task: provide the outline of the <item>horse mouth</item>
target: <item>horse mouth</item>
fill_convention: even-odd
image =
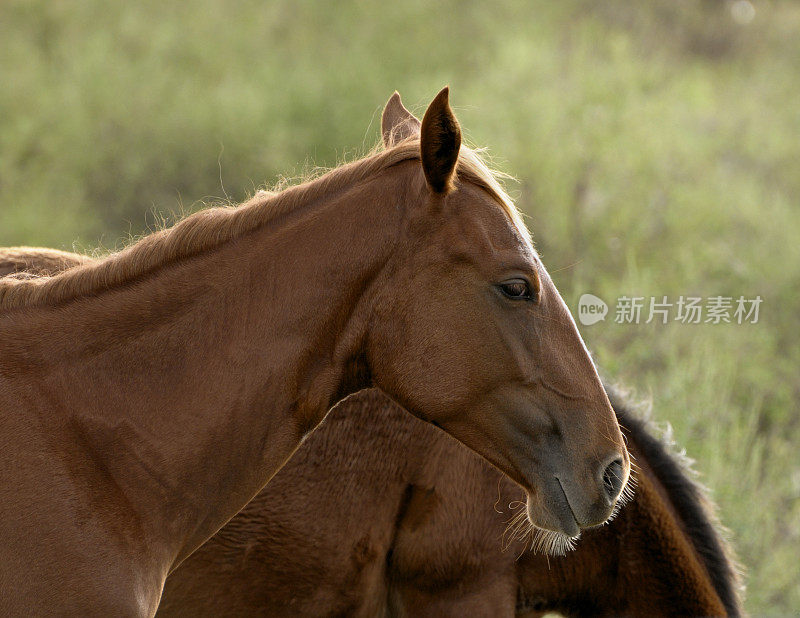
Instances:
[[[529,493],[528,506],[528,519],[534,527],[547,534],[560,536],[566,539],[576,539],[580,534],[582,529],[573,511],[561,482],[557,477],[553,476],[538,493],[538,499],[532,500]]]
[[[570,537],[575,537],[579,535],[581,531],[580,525],[570,504],[565,490],[558,476],[554,477],[558,487],[557,497],[556,495],[557,502],[553,511],[562,529],[557,531]]]
[[[572,510],[565,492],[559,479],[553,477],[555,483],[550,483],[551,495],[546,508],[546,526],[541,522],[534,523],[535,519],[532,510],[536,508],[529,500],[528,507],[528,516],[531,523],[529,543],[528,547],[530,551],[536,554],[556,556],[563,555],[574,549],[581,533],[581,528]]]

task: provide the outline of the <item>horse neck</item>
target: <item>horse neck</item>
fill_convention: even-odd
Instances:
[[[624,599],[630,612],[634,614],[652,612],[652,607],[665,607],[670,615],[726,615],[726,610],[704,561],[689,532],[690,522],[685,521],[671,500],[668,489],[662,484],[657,472],[638,449],[634,448],[634,454],[640,466],[639,481],[636,491],[636,497],[629,511],[624,507],[623,533],[619,547],[620,566],[625,580],[624,590],[618,590],[619,597]]]
[[[620,415],[620,423],[628,427],[627,434],[642,468],[641,476],[647,479],[653,490],[653,503],[661,505],[668,513],[663,519],[673,522],[669,528],[673,534],[681,538],[686,558],[676,557],[687,561],[683,580],[691,582],[687,589],[694,591],[695,596],[687,595],[689,599],[696,599],[696,614],[704,606],[706,614],[742,615],[743,611],[739,592],[740,581],[734,554],[720,533],[720,526],[711,503],[702,488],[689,477],[690,471],[671,453],[669,448],[649,432],[644,421],[633,418],[622,408]],[[669,556],[667,547],[663,553]],[[642,510],[647,508],[643,501]],[[687,604],[687,612],[692,608]]]
[[[88,451],[99,475],[121,492],[139,523],[172,560],[181,560],[210,536],[257,493],[337,400],[367,385],[369,377],[359,359],[369,317],[371,289],[381,283],[381,273],[398,235],[396,210],[366,197],[369,187],[364,185],[326,202],[299,207],[243,237],[161,269],[127,285],[51,309],[32,308],[0,316],[0,409],[16,411],[29,431],[49,434],[41,441],[58,445],[62,457],[85,460]]]

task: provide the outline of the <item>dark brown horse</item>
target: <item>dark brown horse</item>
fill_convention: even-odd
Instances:
[[[381,387],[413,414],[440,427],[489,460],[526,489],[527,518],[562,544],[585,528],[606,521],[627,480],[630,463],[614,413],[570,315],[531,244],[516,209],[477,155],[465,147],[445,89],[434,99],[420,124],[393,96],[384,114],[386,149],[275,195],[258,196],[238,208],[209,209],[145,238],[120,253],[48,277],[0,279],[0,452],[0,614],[152,615],[167,575],[257,494],[337,401],[372,384]]]
[[[573,616],[740,615],[737,572],[703,494],[676,457],[648,431],[646,423],[615,401],[615,408],[630,450],[638,464],[636,494],[609,525],[584,531],[574,550],[561,557],[530,552],[531,537],[510,538],[509,519],[525,496],[513,483],[446,435],[411,417],[379,391],[365,391],[341,403],[257,498],[168,578],[159,616],[378,616],[537,616],[551,611]]]
[[[529,551],[529,538],[518,538],[507,527],[510,501],[518,499],[517,488],[455,442],[408,415],[378,391],[366,391],[342,402],[258,497],[168,579],[161,615],[310,615],[402,613],[413,615],[506,615],[533,616],[555,611],[567,615],[735,615],[741,612],[738,577],[729,550],[719,534],[703,491],[691,479],[684,459],[651,434],[647,422],[616,399],[612,399],[629,448],[636,458],[638,487],[634,498],[609,525],[585,531],[575,550],[563,557],[548,557]],[[34,274],[57,259],[65,266],[81,263],[84,257],[43,250],[0,250],[0,275],[22,269]]]

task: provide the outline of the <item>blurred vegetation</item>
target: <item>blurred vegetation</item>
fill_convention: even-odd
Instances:
[[[800,608],[797,563],[800,547],[799,378],[800,190],[800,5],[792,2],[654,1],[646,3],[572,1],[430,2],[411,0],[402,3],[222,2],[163,3],[150,0],[135,3],[7,1],[0,8],[0,245],[32,244],[69,248],[114,247],[154,225],[156,214],[193,210],[210,198],[242,199],[258,187],[313,165],[333,165],[377,142],[380,109],[395,88],[420,110],[444,83],[452,85],[451,98],[473,144],[490,146],[501,167],[520,179],[513,189],[557,284],[574,311],[580,294],[591,291],[613,305],[607,321],[581,329],[607,376],[654,400],[654,415],[670,424],[713,493],[747,572],[747,608],[755,614],[790,614]],[[614,325],[613,299],[623,295],[763,297],[758,325]]]

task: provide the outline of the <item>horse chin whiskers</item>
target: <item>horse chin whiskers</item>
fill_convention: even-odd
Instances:
[[[515,542],[525,540],[530,531],[533,526],[528,520],[524,502],[520,501],[515,501],[508,504],[509,509],[513,511],[518,511],[507,521],[507,525],[501,536],[502,550],[505,551]]]
[[[580,533],[574,536],[570,536],[563,533],[543,529],[531,526],[530,551],[536,554],[541,554],[551,556],[562,556],[575,549],[576,544],[580,537]]]
[[[575,548],[580,535],[570,536],[563,533],[544,529],[536,526],[528,520],[526,511],[524,502],[516,501],[509,504],[509,508],[513,511],[519,509],[507,522],[507,526],[502,535],[502,547],[504,552],[515,542],[520,542],[522,546],[518,559],[527,551],[544,555],[562,556]]]

